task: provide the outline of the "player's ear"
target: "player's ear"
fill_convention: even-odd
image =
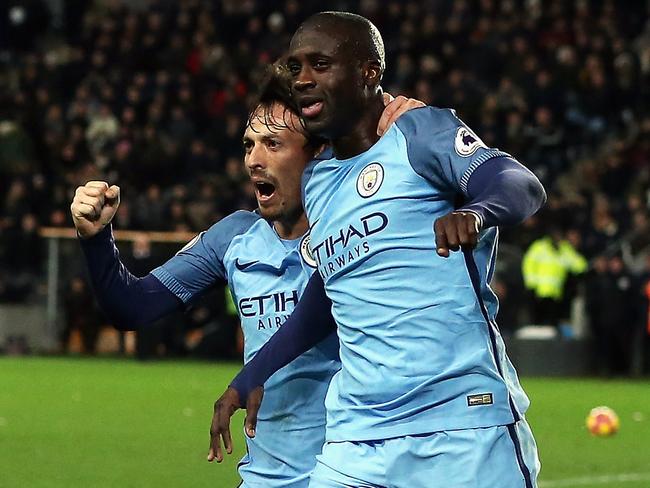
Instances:
[[[369,87],[375,88],[380,84],[382,76],[382,71],[381,66],[379,62],[374,60],[369,60],[364,63],[363,70],[363,74],[364,84]]]

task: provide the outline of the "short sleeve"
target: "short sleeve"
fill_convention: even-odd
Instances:
[[[216,283],[227,279],[226,271],[223,262],[224,256],[234,238],[246,232],[260,217],[252,212],[238,211],[223,219],[205,231],[199,234],[189,242],[169,260],[151,272],[165,286],[181,300],[186,303],[211,287]]]
[[[466,196],[468,191],[467,187],[470,176],[479,166],[490,159],[500,156],[510,157],[510,155],[495,148],[488,148],[478,136],[458,118],[453,110],[430,107],[425,107],[409,111],[399,118],[396,124],[405,136],[409,161],[414,171],[435,186],[449,191],[460,192]]]

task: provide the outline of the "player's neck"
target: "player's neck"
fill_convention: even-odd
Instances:
[[[296,239],[302,236],[307,232],[309,225],[304,212],[295,218],[279,220],[273,221],[273,227],[280,238],[288,240]]]
[[[382,113],[384,109],[384,105],[380,93],[377,98],[373,98],[356,123],[346,134],[331,141],[332,147],[335,155],[337,159],[346,159],[355,156],[364,152],[374,145],[379,139],[377,132],[377,127]]]

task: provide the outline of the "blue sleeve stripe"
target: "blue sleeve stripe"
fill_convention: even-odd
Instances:
[[[167,271],[162,267],[158,267],[150,273],[154,276],[171,292],[186,304],[192,297],[192,294],[182,285]]]
[[[460,185],[461,189],[466,196],[468,195],[468,183],[471,176],[474,171],[482,164],[490,159],[497,157],[511,157],[510,155],[504,152],[497,150],[489,150],[484,153],[471,163],[470,165],[462,176],[460,181]]]

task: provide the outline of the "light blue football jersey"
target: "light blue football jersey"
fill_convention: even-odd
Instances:
[[[338,328],[342,369],[332,379],[327,398],[327,441],[374,440],[451,430],[510,424],[522,416],[529,404],[505,351],[504,344],[494,321],[498,301],[489,286],[497,247],[497,228],[482,230],[477,248],[472,252],[453,252],[448,259],[437,256],[433,222],[456,208],[460,199],[467,198],[467,183],[472,172],[490,158],[509,155],[488,147],[449,110],[426,107],[407,112],[366,152],[345,160],[323,158],[310,163],[303,177],[303,197],[311,229],[311,250],[322,276]]]
[[[308,254],[305,238],[288,241],[280,239],[270,224],[254,212],[238,211],[220,221],[189,243],[170,260],[151,273],[186,304],[218,282],[227,281],[239,312],[244,336],[244,359],[247,363],[277,330],[290,314],[301,296],[315,265]],[[338,341],[333,335],[273,375],[265,384],[265,395],[259,414],[255,439],[246,438],[248,450],[238,469],[246,487],[306,487],[310,473],[316,463],[315,456],[320,453],[325,433],[325,396],[331,377],[341,367],[338,358]]]

